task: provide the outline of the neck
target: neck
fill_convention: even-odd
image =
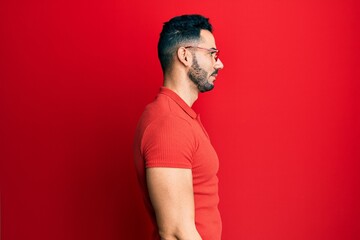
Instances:
[[[175,92],[180,98],[184,100],[184,101],[188,106],[192,107],[192,106],[197,99],[198,97],[199,91],[195,85],[188,77],[186,74],[179,74],[181,73],[173,74],[169,73],[164,75],[164,86]]]

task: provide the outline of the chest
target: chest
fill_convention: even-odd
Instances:
[[[193,178],[200,178],[204,180],[214,178],[218,171],[219,166],[219,162],[218,157],[215,150],[210,141],[210,139],[205,129],[200,121],[196,121],[193,127],[196,140],[196,147],[193,154]]]

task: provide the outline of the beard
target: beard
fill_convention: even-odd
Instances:
[[[214,85],[208,82],[208,72],[207,72],[199,66],[199,65],[195,56],[194,54],[193,56],[193,63],[188,73],[188,75],[191,81],[196,85],[200,92],[206,92],[212,90],[214,87]]]

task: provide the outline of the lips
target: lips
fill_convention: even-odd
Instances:
[[[214,84],[216,80],[217,74],[212,74],[211,77],[213,77],[212,82]]]
[[[218,70],[216,70],[210,75],[216,78],[218,73]]]

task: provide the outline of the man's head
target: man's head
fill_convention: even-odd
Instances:
[[[198,87],[199,91],[203,92],[211,90],[214,87],[213,82],[219,69],[224,68],[220,60],[218,60],[218,51],[215,45],[215,40],[212,34],[212,27],[207,18],[200,15],[184,15],[173,18],[164,24],[160,37],[158,45],[158,55],[164,74],[173,67],[175,61],[179,60],[187,70],[188,78]]]

